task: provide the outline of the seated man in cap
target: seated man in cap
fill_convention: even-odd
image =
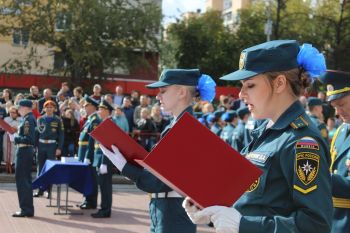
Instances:
[[[104,155],[100,148],[99,142],[95,141],[95,150],[94,155],[93,166],[97,172],[97,178],[98,184],[100,188],[101,198],[101,208],[96,213],[92,213],[91,216],[94,218],[108,218],[111,216],[112,202],[112,169],[113,165],[109,159]],[[108,118],[110,118],[112,113],[114,109],[107,101],[102,99],[99,105],[98,115],[100,116],[100,122]]]
[[[43,106],[43,111],[46,113],[40,117],[37,121],[38,141],[37,167],[37,175],[39,175],[47,159],[50,160],[55,160],[61,153],[64,141],[64,128],[63,123],[61,118],[55,114],[56,108],[57,107],[55,102],[51,100],[47,100]],[[34,197],[38,197],[43,195],[43,190],[39,189],[39,191],[33,194]],[[50,187],[48,190],[48,198],[50,197],[51,189]]]
[[[222,120],[222,121],[226,122],[226,126],[222,129],[222,131],[220,135],[220,138],[230,145],[232,144],[232,138],[233,132],[237,124],[238,120],[236,111],[232,110],[229,111],[224,113],[221,118]]]
[[[327,87],[327,99],[336,110],[336,112],[344,123],[340,125],[334,135],[330,148],[332,161],[331,165],[332,183],[332,191],[334,211],[333,210],[332,233],[344,232],[348,232],[350,228],[350,169],[350,73],[340,71],[328,70],[325,74],[320,77],[320,79]]]
[[[32,102],[27,99],[23,99],[19,101],[19,106],[18,110],[19,114],[23,117],[23,120],[19,126],[17,133],[10,135],[10,140],[14,142],[17,146],[15,168],[15,175],[17,191],[19,202],[20,210],[12,215],[14,217],[30,217],[34,216],[33,196],[32,185],[32,179],[31,174],[32,164],[34,153],[35,137],[35,133],[36,121],[32,113]]]
[[[307,104],[309,111],[309,116],[312,121],[320,131],[322,136],[325,140],[326,141],[328,141],[328,131],[326,125],[323,120],[324,119],[323,112],[323,104],[321,99],[314,97],[309,97],[308,100]]]
[[[97,113],[97,109],[99,104],[96,100],[92,98],[85,94],[84,101],[85,99],[84,108],[87,115],[87,119],[81,132],[79,137],[78,148],[78,160],[90,165],[93,179],[93,191],[90,195],[85,197],[85,199],[82,204],[78,205],[82,209],[96,209],[97,205],[97,196],[98,192],[97,189],[96,170],[92,166],[94,158],[94,147],[95,142],[93,138],[89,134],[92,130],[96,128],[100,121],[99,117]]]
[[[181,206],[183,200],[182,196],[173,190],[145,169],[137,167],[126,161],[124,157],[116,147],[112,146],[113,152],[101,145],[101,148],[105,155],[109,158],[122,174],[135,182],[138,188],[146,192],[151,193],[150,209],[151,223],[151,233],[196,233],[196,226],[190,220]],[[208,75],[202,75],[198,69],[189,70],[181,69],[170,69],[163,72],[159,81],[146,86],[149,88],[159,88],[160,92],[158,93],[157,98],[165,111],[173,113],[174,119],[161,134],[161,138],[166,134],[182,115],[186,112],[192,113],[192,103],[197,91],[203,100],[212,101],[215,95],[215,83]]]
[[[210,127],[210,130],[215,134],[218,136],[220,136],[222,129],[222,125],[221,116],[223,115],[224,111],[220,110],[217,110],[208,116],[207,121]]]
[[[249,132],[246,126],[247,123],[250,115],[250,113],[247,107],[242,107],[237,110],[237,114],[239,118],[237,126],[234,130],[232,134],[231,146],[236,150],[239,152],[246,146],[248,145],[250,141],[250,137]]]

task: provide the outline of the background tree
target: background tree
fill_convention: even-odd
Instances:
[[[40,64],[36,62],[27,62],[40,59],[35,45],[48,45],[50,49],[46,55],[60,57],[67,65],[59,69],[46,71],[50,74],[60,73],[72,77],[73,84],[79,84],[82,78],[89,76],[100,77],[106,72],[112,72],[121,68],[131,69],[136,64],[146,63],[140,54],[151,51],[158,52],[159,33],[161,18],[161,10],[152,3],[142,3],[136,0],[132,1],[124,0],[45,0],[32,0],[28,5],[20,1],[6,1],[6,9],[12,9],[10,14],[0,15],[0,22],[6,22],[0,31],[2,35],[10,35],[14,29],[29,33],[31,44],[31,52],[27,59],[21,63],[17,61],[9,61],[3,68],[14,68],[14,62],[19,66],[34,66]]]
[[[209,11],[197,17],[190,18],[170,25],[166,32],[167,34],[166,40],[163,42],[162,57],[162,66],[172,68],[176,67],[181,68],[200,68],[202,72],[206,73],[217,79],[223,75],[231,72],[239,55],[237,47],[237,38],[230,30],[223,25],[223,21],[219,12],[213,11]]]
[[[319,2],[316,9],[315,14],[315,19],[314,23],[317,30],[317,35],[322,41],[321,45],[327,57],[327,62],[328,68],[334,69],[338,69],[346,71],[350,71],[350,60],[347,55],[350,54],[350,1],[346,0],[335,1],[331,0],[325,0]]]

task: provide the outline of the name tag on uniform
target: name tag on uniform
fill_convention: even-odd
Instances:
[[[254,153],[250,153],[245,156],[248,159],[252,161],[254,161],[260,163],[265,164],[269,157],[268,155],[260,153],[252,152]]]

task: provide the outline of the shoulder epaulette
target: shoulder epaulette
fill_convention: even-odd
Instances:
[[[300,116],[293,121],[290,125],[293,129],[297,129],[307,127],[309,124],[305,118],[302,115]]]

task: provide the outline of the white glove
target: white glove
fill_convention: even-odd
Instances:
[[[16,136],[18,136],[18,134],[16,133],[12,133],[14,134],[8,134],[9,136],[10,141],[13,142],[14,142]]]
[[[127,162],[125,158],[120,152],[118,148],[116,146],[112,145],[112,148],[113,152],[108,149],[101,144],[100,143],[100,148],[102,151],[117,168],[120,171],[122,171]]]
[[[107,174],[108,170],[107,169],[107,165],[103,164],[101,164],[99,168],[99,173],[102,174]]]
[[[204,209],[196,214],[198,216],[210,216],[210,219],[212,223],[213,223],[217,233],[237,233],[239,232],[239,228],[240,222],[242,216],[236,209],[232,207],[218,206],[212,206]]]
[[[195,206],[195,205],[191,203],[189,198],[187,197],[186,197],[182,204],[182,205],[191,221],[195,224],[209,224],[210,222],[210,216],[198,216],[198,214],[197,213],[201,211]]]
[[[83,162],[85,164],[90,165],[91,163],[91,162],[89,158],[85,158]]]

